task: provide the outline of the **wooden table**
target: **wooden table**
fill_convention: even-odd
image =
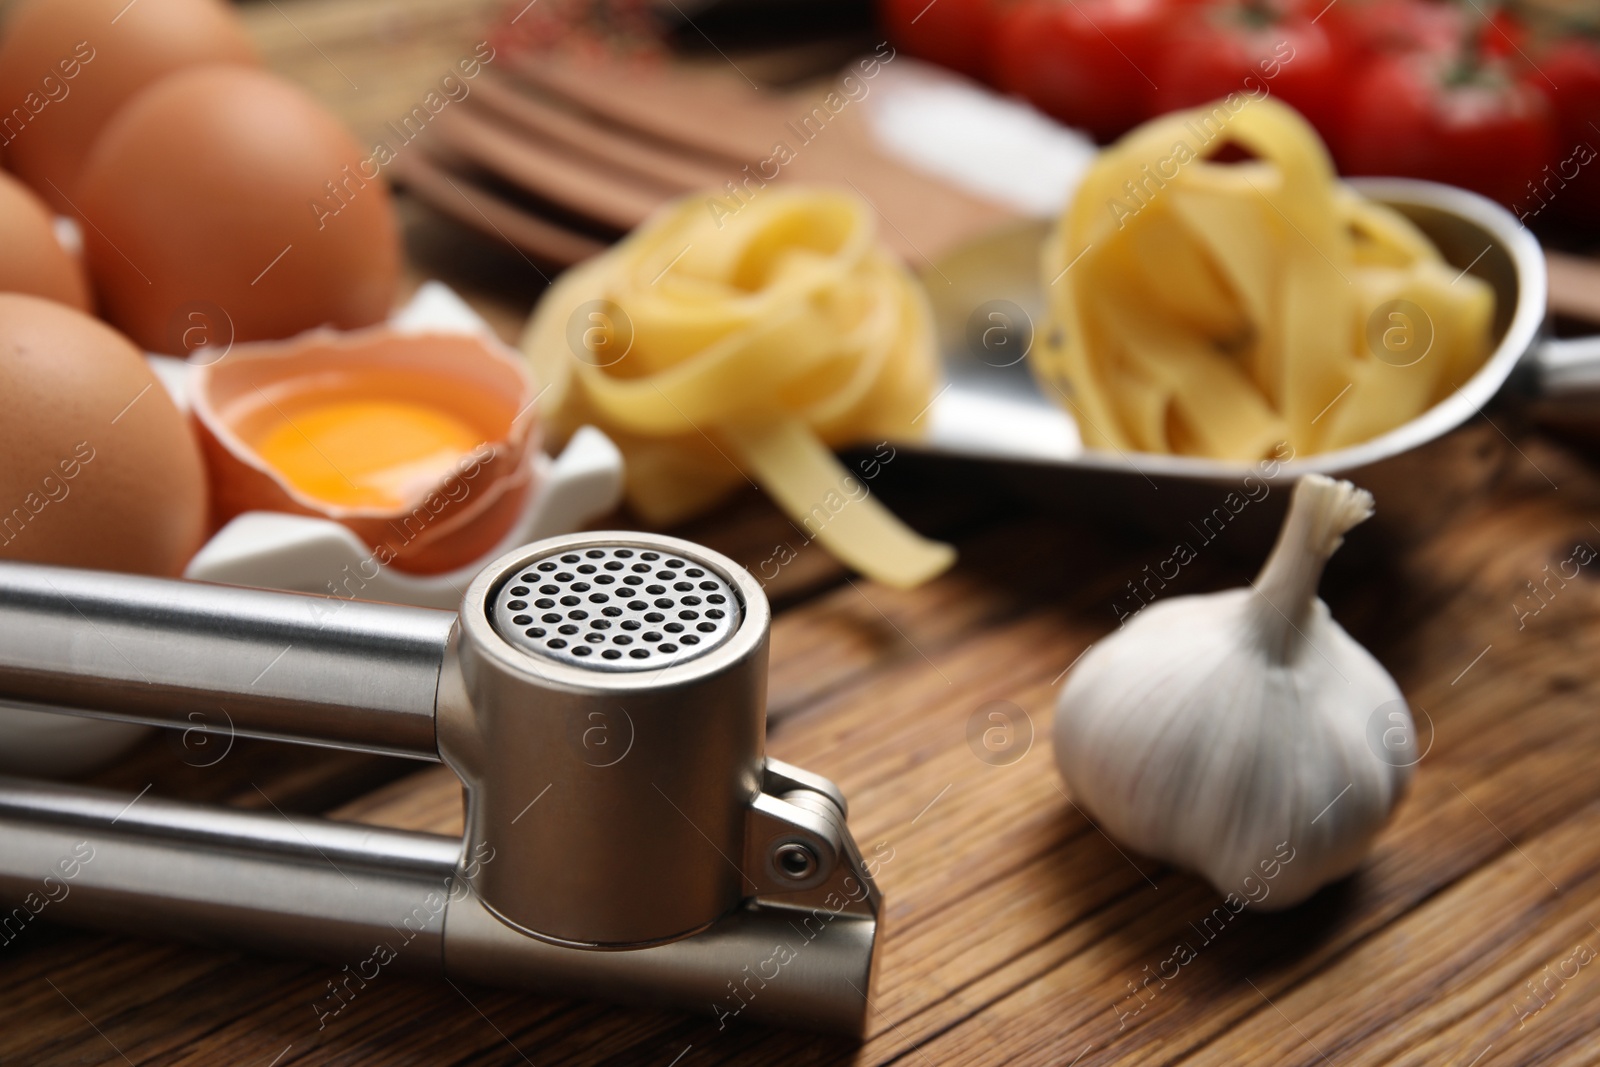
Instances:
[[[848,575],[816,547],[803,547],[767,587],[775,606],[769,752],[836,779],[851,799],[853,831],[866,850],[881,849],[887,916],[882,975],[864,1045],[481,988],[381,977],[321,1030],[315,1010],[337,968],[39,926],[0,951],[0,1064],[324,1065],[463,1064],[1050,1064],[1591,1064],[1600,1062],[1600,698],[1597,564],[1535,598],[1529,589],[1581,542],[1600,545],[1600,483],[1595,456],[1518,425],[1514,411],[1498,410],[1394,465],[1378,483],[1380,520],[1357,532],[1323,588],[1336,616],[1395,672],[1432,741],[1409,795],[1359,874],[1285,915],[1245,913],[1210,938],[1197,927],[1219,901],[1198,879],[1123,852],[1088,822],[1063,792],[1047,739],[1054,693],[1067,665],[1115,624],[1111,604],[1145,564],[1163,558],[1188,515],[1168,511],[1165,528],[1120,529],[1058,479],[900,458],[874,486],[917,526],[958,543],[963,559],[953,572],[915,593],[896,592]],[[448,771],[367,757],[242,742],[218,765],[199,768],[167,739],[152,742],[97,782],[121,790],[282,809],[448,833],[460,830],[459,790]],[[311,86],[359,127],[395,112],[469,46],[473,13],[427,0],[398,4],[282,0],[246,11],[274,64]],[[415,274],[439,273],[463,288],[509,337],[538,293],[538,278],[517,256],[405,209]],[[795,535],[770,504],[749,493],[679,532],[756,567]],[[1241,531],[1219,540],[1184,570],[1175,593],[1238,586],[1260,559]],[[974,755],[967,730],[1000,701],[1035,735],[998,765]],[[1182,942],[1196,955],[1170,980],[1146,981]]]

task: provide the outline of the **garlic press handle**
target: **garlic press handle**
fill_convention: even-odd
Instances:
[[[292,741],[436,761],[435,701],[455,612],[14,562],[0,562],[0,703],[16,707],[243,736]]]
[[[691,938],[627,952],[562,947],[522,935],[491,915],[470,887],[475,872],[492,869],[508,857],[491,849],[467,849],[455,838],[267,812],[246,812],[0,776],[0,952],[39,921],[234,946],[273,955],[302,955],[326,961],[327,970],[306,988],[306,1019],[324,1027],[385,972],[448,976],[455,980],[713,1014],[723,1026],[736,1019],[857,1035],[864,1029],[877,959],[876,912],[861,914],[862,883],[850,882],[815,901],[737,908]]]
[[[460,839],[350,824],[269,811],[252,812],[0,776],[0,950],[38,920],[109,931],[228,945],[269,954],[304,956],[356,965],[381,941],[405,946],[396,969],[436,974],[442,965],[445,898],[464,894],[457,881]]]

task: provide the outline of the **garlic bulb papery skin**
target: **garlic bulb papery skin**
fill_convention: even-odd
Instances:
[[[1200,873],[1225,897],[1232,894],[1266,911],[1289,907],[1356,869],[1408,785],[1415,752],[1409,713],[1395,680],[1336,622],[1315,592],[1324,566],[1348,530],[1372,514],[1372,496],[1348,483],[1313,474],[1300,478],[1273,551],[1253,586],[1214,594],[1177,597],[1153,603],[1085,653],[1061,688],[1054,728],[1055,755],[1072,797],[1109,835],[1140,853]],[[1369,742],[1370,723],[1381,707],[1385,747]]]

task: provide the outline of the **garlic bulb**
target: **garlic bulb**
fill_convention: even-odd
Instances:
[[[1313,474],[1300,479],[1273,551],[1253,586],[1214,594],[1179,597],[1153,603],[1084,655],[1062,687],[1055,723],[1055,756],[1073,797],[1110,835],[1141,853],[1201,873],[1221,892],[1269,909],[1288,907],[1355,869],[1406,788],[1416,756],[1410,715],[1395,681],[1333,618],[1315,592],[1326,561],[1342,542],[1342,534],[1372,515],[1372,496],[1348,483]]]

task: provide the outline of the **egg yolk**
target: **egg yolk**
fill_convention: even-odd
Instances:
[[[480,444],[481,437],[468,423],[445,411],[414,402],[384,399],[338,400],[308,399],[276,405],[282,421],[269,426],[253,446],[258,455],[301,494],[338,506],[396,509],[415,502],[451,472],[460,458]]]

